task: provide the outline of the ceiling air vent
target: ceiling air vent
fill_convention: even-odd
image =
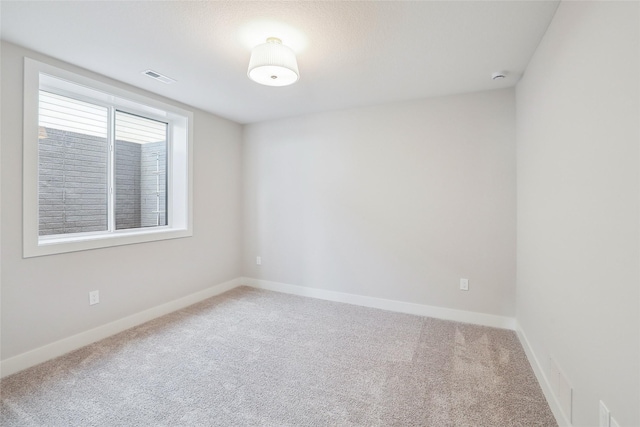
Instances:
[[[147,76],[157,80],[166,84],[171,84],[177,81],[154,71],[152,70],[147,70],[141,73]]]

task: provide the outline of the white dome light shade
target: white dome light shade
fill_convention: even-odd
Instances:
[[[283,45],[280,39],[276,38],[268,38],[266,43],[257,46],[253,49],[250,60],[248,71],[248,77],[252,80],[260,84],[271,86],[286,86],[295,83],[299,78],[299,72],[295,55],[292,49]]]

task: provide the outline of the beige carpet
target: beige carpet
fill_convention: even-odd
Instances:
[[[0,382],[2,426],[302,426],[528,426],[555,426],[556,424],[515,334],[510,331],[414,316],[242,287],[127,331],[67,355],[9,377]]]

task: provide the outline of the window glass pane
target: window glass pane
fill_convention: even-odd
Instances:
[[[167,225],[167,173],[167,124],[154,120],[119,111],[117,111],[115,117],[115,219],[116,229],[124,229],[161,226]]]
[[[39,142],[38,146],[39,166],[38,172],[39,236],[82,232],[105,231],[108,227],[107,217],[108,201],[108,145],[107,136],[108,110],[104,107],[40,90],[39,95]]]

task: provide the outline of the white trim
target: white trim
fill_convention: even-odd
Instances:
[[[256,288],[303,296],[332,301],[345,303],[392,311],[461,322],[513,330],[515,329],[515,319],[510,317],[474,312],[453,309],[372,297],[301,286],[244,277],[242,280],[242,284]]]
[[[123,318],[60,340],[10,358],[0,361],[0,377],[4,377],[55,358],[100,340],[162,316],[199,302],[211,297],[218,295],[240,286],[241,282],[240,277],[209,288]]]
[[[4,377],[44,362],[141,324],[243,285],[255,288],[368,307],[404,313],[507,329],[515,330],[515,319],[508,317],[418,304],[326,290],[244,277],[240,277],[126,317],[78,334],[60,340],[10,358],[0,361],[0,377]],[[526,352],[528,347],[523,343]],[[539,376],[539,382],[543,383]]]
[[[516,326],[515,330],[523,348],[540,386],[559,427],[571,427],[572,424],[566,417],[556,396],[552,390],[551,384],[545,373],[543,368],[528,340],[525,333],[520,324],[516,320]]]

